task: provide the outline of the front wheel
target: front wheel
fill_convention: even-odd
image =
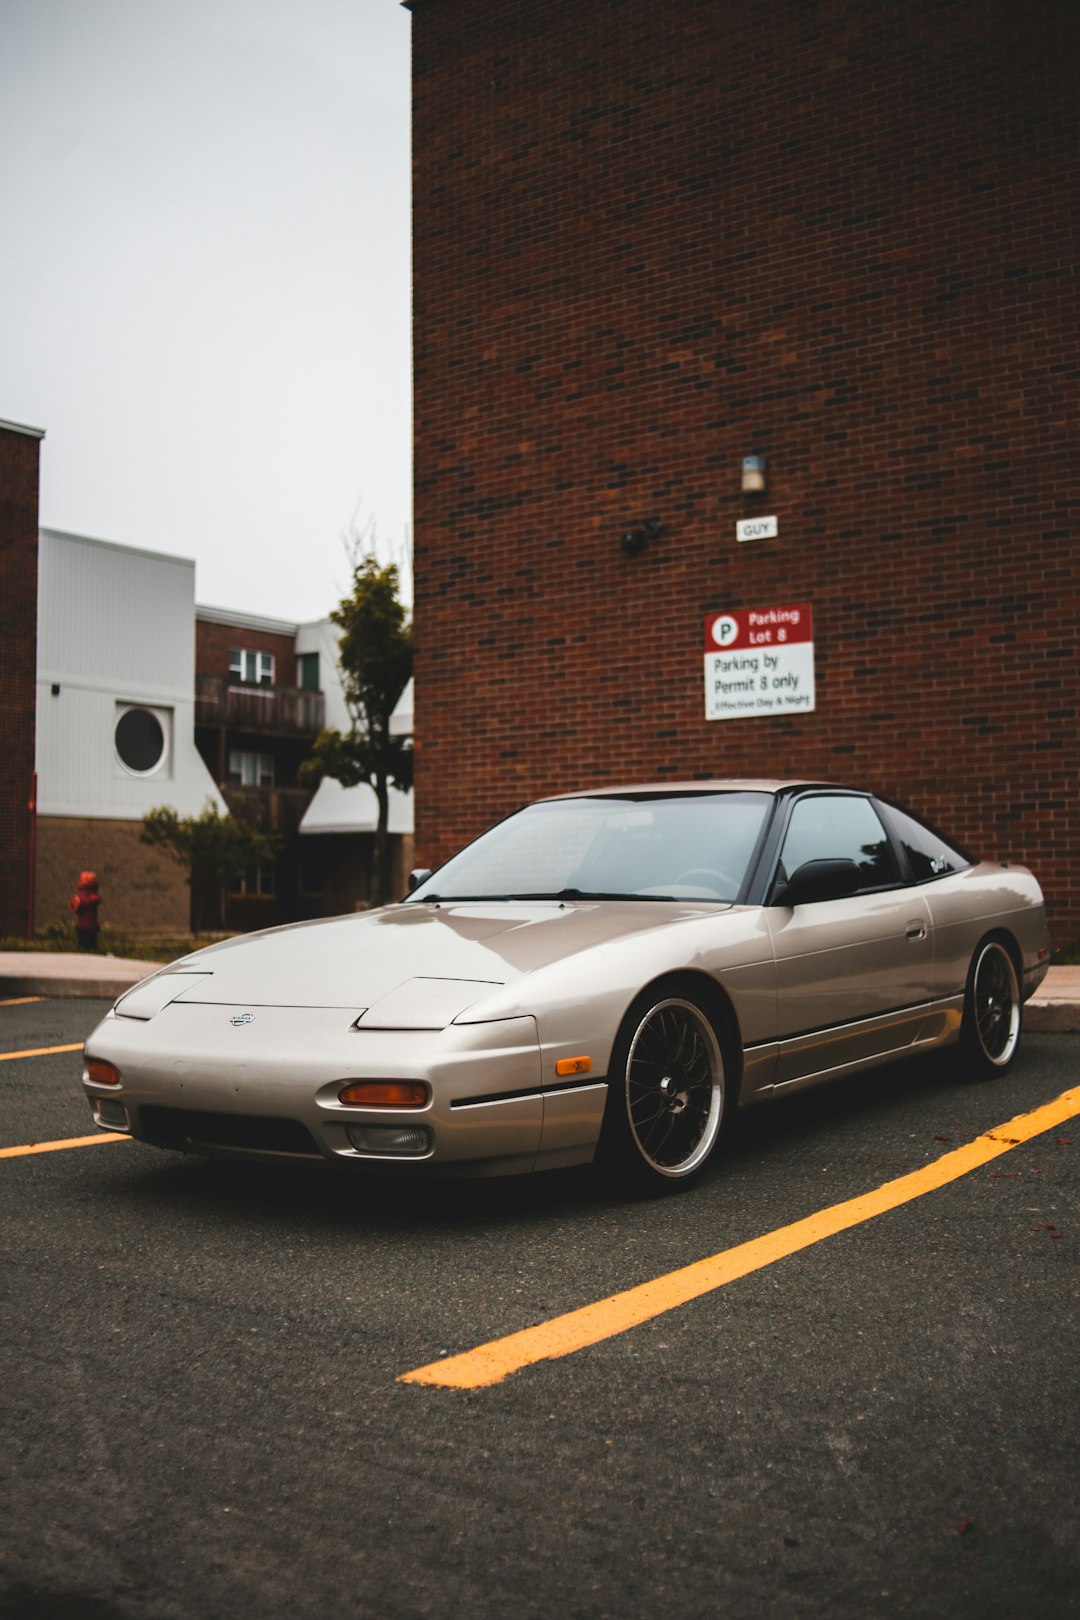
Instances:
[[[1012,956],[1003,942],[991,939],[983,942],[974,956],[969,973],[961,1033],[961,1048],[973,1074],[984,1078],[1003,1073],[1011,1064],[1018,1048],[1021,1029],[1021,998],[1017,973]]]
[[[609,1076],[609,1090],[600,1154],[619,1180],[633,1189],[656,1191],[686,1183],[704,1168],[719,1138],[725,1110],[727,1073],[722,1046],[710,1017],[696,999],[683,994],[645,994],[630,1009],[615,1044]]]

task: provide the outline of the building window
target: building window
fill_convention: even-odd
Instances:
[[[301,653],[297,655],[298,674],[298,684],[301,689],[316,691],[320,690],[320,679],[319,656],[318,651]]]
[[[272,653],[262,651],[238,648],[232,648],[230,652],[230,678],[247,684],[270,685],[274,684],[275,668],[275,659]]]
[[[256,863],[239,874],[234,883],[232,893],[237,896],[249,898],[273,898],[276,893],[276,876],[273,866],[266,864]]]
[[[137,776],[150,776],[160,773],[167,762],[170,722],[169,711],[151,709],[143,706],[118,705],[114,736],[114,744],[118,761],[126,773]]]
[[[241,785],[247,787],[274,787],[274,757],[270,754],[251,751],[229,750],[228,781],[230,785]]]

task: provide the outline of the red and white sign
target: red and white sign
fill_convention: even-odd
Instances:
[[[705,698],[707,719],[745,718],[771,714],[814,711],[815,705],[814,657],[812,606],[804,604],[712,613],[705,619]]]

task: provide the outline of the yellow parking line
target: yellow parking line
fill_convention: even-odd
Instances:
[[[0,1149],[0,1158],[5,1158],[38,1154],[110,1142],[131,1141],[132,1137],[122,1134],[100,1132],[89,1136],[9,1147]]]
[[[611,1297],[447,1359],[405,1373],[398,1381],[467,1389],[493,1384],[537,1361],[562,1357],[625,1331],[748,1274],[945,1185],[1080,1113],[1080,1086],[1032,1112],[1018,1116],[927,1165],[867,1193],[818,1212],[792,1224]]]
[[[39,996],[25,996],[27,997],[11,998],[0,1000],[0,1006],[13,1006],[41,1002],[46,998]]]
[[[39,1056],[81,1051],[84,1043],[79,1042],[68,1045],[63,1045],[46,1048],[0,1053],[0,1062]]]

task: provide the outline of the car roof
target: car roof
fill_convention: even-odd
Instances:
[[[553,802],[560,799],[611,797],[615,798],[642,794],[669,795],[718,792],[761,792],[773,794],[808,788],[829,788],[839,791],[861,791],[814,779],[792,778],[788,779],[770,778],[696,778],[690,780],[610,785],[583,788],[573,792],[547,796],[539,802]]]

